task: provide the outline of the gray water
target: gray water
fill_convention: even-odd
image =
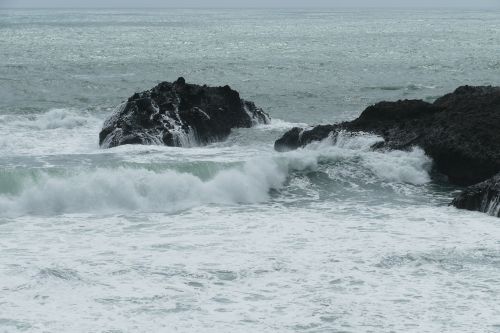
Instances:
[[[500,225],[497,218],[478,213],[455,210],[447,205],[459,189],[431,179],[432,160],[417,148],[409,152],[372,152],[368,147],[381,139],[364,133],[354,137],[343,134],[337,144],[327,140],[290,153],[275,153],[272,142],[289,128],[354,119],[367,105],[382,100],[421,98],[430,101],[462,84],[498,85],[500,76],[500,11],[416,10],[4,10],[0,11],[0,332],[496,332],[500,332]],[[226,141],[205,147],[177,148],[153,146],[126,146],[105,150],[98,148],[98,134],[104,120],[118,104],[137,91],[148,89],[163,80],[172,81],[182,75],[189,83],[228,84],[271,114],[273,121],[268,125],[234,131]]]

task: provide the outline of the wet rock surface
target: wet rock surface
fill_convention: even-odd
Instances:
[[[453,200],[452,205],[458,208],[483,212],[500,218],[500,173],[488,180],[472,186],[468,187]]]
[[[428,103],[421,100],[407,100],[392,102],[381,102],[369,107],[356,120],[332,125],[322,125],[309,129],[293,128],[275,142],[275,149],[279,151],[294,149],[325,138],[341,130],[370,132],[381,136],[385,141],[373,147],[375,149],[408,149],[418,145],[433,159],[435,169],[449,178],[449,182],[460,185],[470,185],[486,180],[500,171],[500,87],[483,86],[479,87],[463,86],[451,93],[439,98],[433,103]]]
[[[128,144],[162,144],[170,146],[181,146],[186,147],[205,144],[225,139],[230,133],[233,128],[251,127],[255,124],[269,122],[269,116],[252,102],[241,99],[239,93],[228,86],[218,87],[211,87],[186,83],[182,77],[174,82],[162,82],[150,90],[135,94],[119,107],[105,122],[99,136],[99,143],[102,148],[108,148]]]

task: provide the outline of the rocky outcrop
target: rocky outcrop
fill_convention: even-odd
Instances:
[[[275,149],[279,151],[294,149],[325,138],[342,130],[357,132],[362,131],[380,135],[385,141],[378,144],[373,149],[408,149],[414,146],[418,146],[425,150],[426,154],[433,158],[435,169],[448,177],[451,183],[462,185],[470,185],[486,180],[500,171],[500,87],[485,86],[481,87],[463,86],[431,103],[418,100],[408,100],[393,102],[381,102],[367,108],[356,120],[332,125],[322,125],[309,129],[293,128],[275,142]]]
[[[490,179],[481,183],[471,186],[466,189],[455,198],[451,204],[458,208],[483,212],[495,216],[500,217],[500,173]]]
[[[173,83],[163,82],[150,90],[135,94],[120,106],[110,118],[106,120],[99,136],[99,140],[101,148],[108,148],[128,144],[162,144],[170,146],[186,146],[201,145],[225,139],[230,133],[232,128],[250,127],[255,124],[269,122],[269,116],[261,109],[256,107],[254,103],[240,99],[239,93],[228,86],[220,87],[212,87],[187,84],[182,77]]]

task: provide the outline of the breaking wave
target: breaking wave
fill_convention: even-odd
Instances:
[[[356,135],[341,133],[333,143],[331,137],[319,143],[312,144],[305,148],[285,153],[272,153],[220,171],[211,178],[205,179],[189,173],[183,173],[171,170],[160,172],[145,169],[121,167],[116,169],[101,168],[92,170],[82,170],[75,174],[54,174],[42,173],[36,177],[23,177],[14,186],[18,189],[8,192],[0,190],[0,216],[16,216],[28,214],[45,215],[72,213],[109,213],[127,211],[171,212],[207,204],[230,204],[263,202],[269,199],[270,191],[286,186],[286,181],[295,172],[316,170],[319,165],[328,164],[333,169],[342,168],[345,162],[354,162],[364,173],[385,181],[418,184],[424,184],[430,180],[428,174],[430,160],[419,148],[409,152],[378,152],[370,150],[370,146],[381,139],[373,135],[361,134]]]
[[[180,210],[203,204],[214,203],[218,204],[251,203],[267,200],[269,189],[281,187],[286,178],[288,165],[281,165],[270,160],[248,162],[242,167],[222,171],[211,179],[205,181],[195,175],[170,171],[159,173],[143,169],[99,169],[66,177],[61,177],[45,174],[30,184],[16,196],[0,196],[0,214],[10,216],[29,214],[44,215],[67,213],[100,212],[104,213],[135,210],[157,212],[167,212]]]
[[[48,130],[60,128],[71,129],[78,127],[85,126],[89,122],[96,119],[83,112],[78,112],[77,110],[65,109],[52,109],[44,113],[28,116],[21,116],[5,115],[0,118],[0,123],[4,123],[11,126],[28,128],[40,130]]]
[[[97,148],[96,137],[96,133],[102,121],[95,115],[90,112],[84,110],[70,109],[52,109],[44,113],[15,115],[12,114],[0,115],[0,154],[4,156],[9,155],[13,156],[26,155],[30,156],[54,154],[69,154],[93,151]]]

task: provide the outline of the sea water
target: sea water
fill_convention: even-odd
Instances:
[[[366,106],[381,100],[420,98],[429,101],[462,85],[499,85],[500,11],[458,10],[15,10],[1,9],[0,14],[0,332],[500,332],[500,221],[485,214],[458,210],[448,205],[459,189],[448,184],[432,171],[432,161],[422,150],[374,152],[369,147],[382,139],[367,133],[341,133],[337,141],[330,138],[295,151],[278,154],[272,143],[290,128],[355,119]],[[104,120],[129,96],[163,81],[172,81],[183,75],[189,83],[228,85],[272,115],[271,124],[235,130],[226,141],[202,147],[180,148],[132,145],[100,150],[97,137]]]

